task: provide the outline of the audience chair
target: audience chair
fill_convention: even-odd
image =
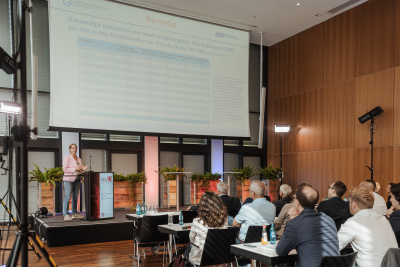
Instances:
[[[230,248],[232,244],[236,244],[237,228],[228,228],[226,229],[210,229],[208,230],[200,263],[200,265],[195,265],[190,262],[190,256],[188,259],[190,264],[196,267],[201,266],[218,265],[220,264],[231,263],[235,261],[235,256],[230,252]],[[195,245],[192,242],[191,245]]]
[[[134,245],[134,256],[129,255],[137,261],[139,267],[140,262],[140,258],[139,247],[147,247],[154,246],[163,242],[164,246],[164,253],[165,251],[165,243],[168,243],[169,239],[169,235],[162,233],[158,231],[158,225],[168,224],[168,215],[159,215],[155,216],[143,216],[141,226],[138,230],[134,228],[134,235],[133,239]],[[164,261],[165,252],[163,255],[163,263]]]
[[[251,225],[250,227],[249,225],[244,243],[261,242],[262,232],[263,226],[257,226]],[[270,231],[271,225],[267,225],[266,228],[268,238],[268,242],[270,239]]]
[[[385,255],[382,261],[381,266],[382,267],[388,267],[399,266],[400,260],[400,248],[390,248]]]
[[[322,261],[320,266],[323,267],[335,267],[339,266],[344,267],[354,267],[356,262],[356,259],[358,252],[354,252],[352,253],[339,256],[325,256]]]
[[[192,223],[194,218],[196,218],[198,214],[196,211],[182,211],[183,219],[184,219],[183,222],[186,223]],[[179,244],[187,244],[190,242],[189,237],[185,237],[177,238],[174,236],[173,237],[173,241],[175,248],[176,256],[177,254],[177,247],[175,247]],[[179,216],[174,216],[173,219],[174,224],[178,224],[179,222]]]

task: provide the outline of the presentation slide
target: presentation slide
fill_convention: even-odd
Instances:
[[[51,94],[50,127],[54,129],[59,128],[68,128],[117,131],[115,132],[215,136],[244,138],[249,137],[248,77],[249,53],[249,33],[247,32],[112,2],[99,0],[49,1],[51,78]]]

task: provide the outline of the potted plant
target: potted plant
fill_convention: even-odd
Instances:
[[[236,178],[237,184],[237,197],[241,198],[243,202],[244,202],[246,198],[250,196],[249,190],[250,184],[250,179],[256,174],[253,166],[252,168],[251,164],[240,169],[235,168],[234,167],[233,172],[239,172],[232,175],[235,180]]]
[[[165,167],[156,172],[164,176],[164,187],[163,202],[164,206],[168,207],[172,206],[176,206],[177,202],[176,196],[177,188],[177,183],[176,179],[180,180],[186,177],[185,174],[175,174],[173,173],[180,172],[184,172],[184,168],[177,167],[175,164],[174,167]]]
[[[269,192],[272,193],[272,200],[276,199],[277,186],[276,181],[282,179],[283,175],[283,171],[281,167],[273,167],[271,162],[269,166],[262,168],[259,169],[259,174],[261,178],[268,181],[269,188]]]
[[[36,168],[30,172],[28,172],[29,176],[27,181],[31,182],[35,181],[38,182],[38,198],[37,200],[38,208],[43,207],[47,207],[48,211],[55,214],[55,190],[57,182],[61,181],[63,176],[64,172],[62,167],[44,168],[45,171],[43,173],[40,169],[36,164],[34,164]]]
[[[147,177],[145,173],[143,172],[139,172],[141,173],[131,173],[126,176],[129,187],[129,193],[131,201],[131,210],[137,209],[136,208],[136,204],[142,202],[144,202],[144,193],[143,195],[144,190],[144,186],[147,181]]]
[[[204,192],[209,191],[215,191],[216,193],[216,186],[219,180],[222,176],[221,174],[217,173],[206,172],[205,174],[201,173],[195,173],[191,175],[191,203],[194,204],[198,204],[199,201]]]

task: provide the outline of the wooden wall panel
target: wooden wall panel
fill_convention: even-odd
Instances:
[[[391,182],[398,183],[400,183],[400,163],[399,165],[400,159],[400,146],[394,146],[393,149],[393,178]]]
[[[324,22],[303,32],[298,34],[297,57],[297,92],[300,93],[323,87],[324,81],[324,54],[325,48],[324,41],[325,43],[324,33],[325,31]]]
[[[323,165],[322,163],[323,171],[323,189],[326,197],[327,189],[330,185],[336,181],[342,181],[347,187],[349,189],[355,186],[354,179],[354,158],[355,156],[354,149],[346,149],[342,150],[337,150],[323,151]],[[345,194],[348,196],[348,192]]]
[[[351,79],[355,77],[356,44],[356,11],[353,9],[334,17],[325,23],[325,65],[324,69],[325,73],[324,78],[324,84],[328,85]]]
[[[386,185],[393,180],[393,149],[392,145],[387,147],[374,147],[374,159],[373,163],[374,171],[374,181],[379,182],[381,186]],[[367,148],[360,149],[355,149],[355,184],[356,186],[360,184],[360,182],[371,178],[371,174],[369,170],[366,166],[371,166],[371,150]]]
[[[357,119],[358,118],[377,106],[381,106],[385,112],[375,120],[377,127],[374,136],[374,146],[384,146],[393,144],[393,107],[394,85],[394,69],[389,69],[389,70],[367,75],[356,79],[355,108],[355,118],[356,122],[355,131],[355,147],[359,148],[362,147],[369,147],[370,138],[369,123],[360,124]]]
[[[400,66],[400,0],[397,0],[396,7],[396,40],[395,61],[395,66]]]
[[[396,0],[371,0],[357,7],[357,45],[356,68],[356,77],[388,69],[394,67],[395,49],[395,22]]]
[[[394,145],[400,145],[400,67],[396,67],[395,70],[394,94],[394,142],[393,140]]]
[[[315,152],[309,152],[297,153],[297,184],[305,182],[310,184],[316,189],[317,189],[320,194],[320,199],[322,199],[323,191],[322,185],[323,187],[322,176],[322,151],[317,151]]]
[[[322,150],[323,124],[323,88],[311,91],[297,95],[296,96],[296,114],[298,117],[298,122],[297,126],[299,130],[296,139],[296,151],[300,152],[309,151]]]
[[[274,55],[277,60],[274,61],[275,83],[276,98],[280,98],[289,96],[295,94],[297,91],[297,68],[296,49],[297,37],[291,37],[281,42],[274,46]]]
[[[283,183],[286,184],[290,185],[292,188],[292,194],[294,194],[296,190],[298,184],[297,179],[297,153],[294,153],[290,154],[284,154],[283,157],[283,165],[282,163],[284,174]]]
[[[324,125],[323,132],[323,150],[332,149],[354,148],[354,142],[355,116],[354,111],[355,89],[355,79],[353,79],[348,81],[325,87],[324,86],[323,103],[323,107],[324,117],[323,121]]]

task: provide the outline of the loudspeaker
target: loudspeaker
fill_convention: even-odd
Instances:
[[[259,128],[259,132],[258,147],[260,150],[263,146],[263,132],[264,132],[265,108],[266,102],[265,104],[266,98],[266,89],[264,86],[261,91],[260,102],[260,109]]]
[[[1,155],[8,155],[8,150],[10,137],[4,136],[3,139],[3,150]]]

